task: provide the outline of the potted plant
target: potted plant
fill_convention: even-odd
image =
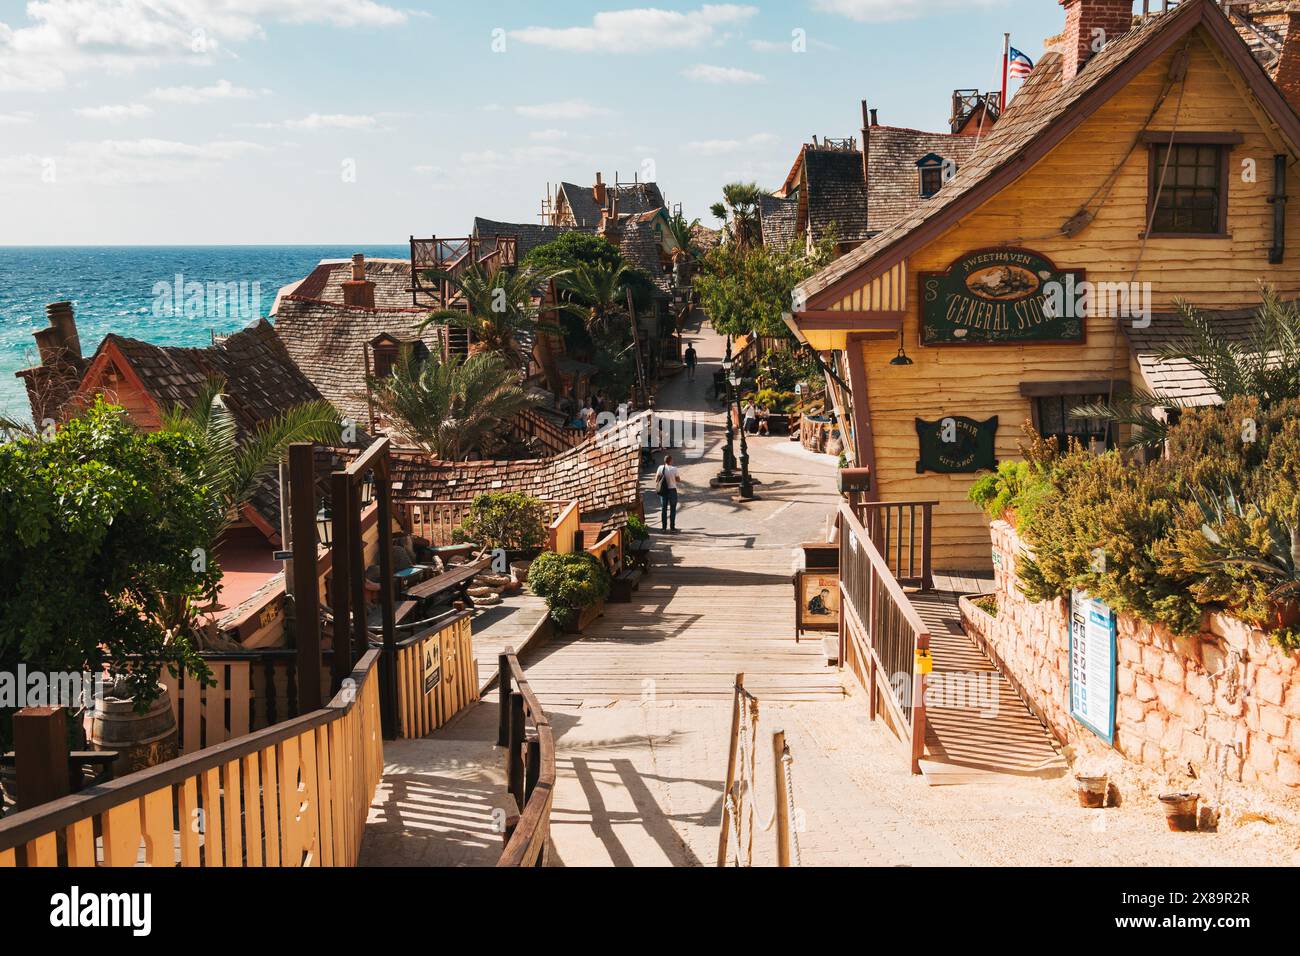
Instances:
[[[546,600],[551,619],[567,633],[577,633],[603,612],[604,601],[609,593],[612,581],[608,570],[597,560],[585,551],[563,554],[544,552],[533,563],[530,569],[528,583],[532,592]]]
[[[546,539],[546,530],[550,515],[549,507],[538,498],[519,492],[490,492],[476,496],[462,522],[453,532],[453,541],[473,541],[486,549],[505,549],[510,563],[529,561],[540,554]]]

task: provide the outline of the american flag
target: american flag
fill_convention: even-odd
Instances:
[[[1028,77],[1034,66],[1033,61],[1026,55],[1012,46],[1009,50],[1009,74],[1010,78],[1024,79]]]

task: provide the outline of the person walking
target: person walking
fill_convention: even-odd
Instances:
[[[676,519],[678,500],[678,481],[679,469],[673,465],[673,455],[667,455],[655,475],[655,489],[660,499],[661,509],[661,529],[677,534]]]
[[[694,381],[695,375],[698,357],[695,349],[693,343],[687,345],[684,355],[684,358],[688,381]]]

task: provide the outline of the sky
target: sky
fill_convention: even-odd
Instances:
[[[610,180],[653,179],[686,214],[715,226],[707,211],[725,182],[742,179],[775,189],[808,138],[859,136],[861,99],[878,109],[881,124],[942,130],[954,88],[998,88],[1003,34],[1034,59],[1065,16],[1057,0],[794,0],[747,3],[586,3],[569,0],[461,0],[456,3],[367,0],[0,0],[0,245],[346,243],[404,243],[409,235],[468,235],[474,216],[535,223],[549,182],[591,183],[598,169]]]

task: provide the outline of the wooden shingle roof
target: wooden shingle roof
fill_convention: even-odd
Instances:
[[[769,195],[762,195],[758,202],[762,241],[765,246],[784,252],[797,239],[799,203],[797,198],[791,197],[786,198]]]
[[[412,303],[410,261],[405,259],[386,259],[366,258],[365,263],[365,278],[375,283],[375,305],[380,308],[395,308],[410,307]],[[280,296],[293,295],[307,299],[343,303],[342,283],[352,278],[350,260],[323,260],[302,280],[284,287],[280,292]]]
[[[1185,360],[1160,358],[1162,349],[1187,339],[1189,332],[1178,313],[1152,313],[1150,325],[1139,329],[1131,322],[1119,322],[1148,386],[1155,393],[1192,405],[1218,404],[1222,398],[1201,373]],[[1232,310],[1201,311],[1202,316],[1213,320],[1216,333],[1238,345],[1249,345],[1258,308]]]
[[[930,153],[951,161],[959,171],[975,152],[979,141],[976,136],[963,136],[887,126],[875,126],[868,129],[868,162],[869,170],[867,225],[873,233],[883,231],[934,198],[921,196],[917,162]]]
[[[842,242],[863,240],[868,236],[867,196],[861,152],[856,150],[806,148],[804,152],[804,188],[807,198],[808,229],[815,242],[833,231],[837,240]]]

